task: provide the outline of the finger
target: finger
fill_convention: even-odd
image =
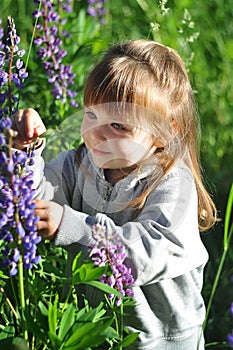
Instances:
[[[44,124],[42,123],[41,125],[37,126],[35,124],[34,131],[34,135],[32,136],[37,137],[41,135],[46,132],[46,128]]]
[[[19,110],[19,111],[15,113],[12,117],[13,124],[13,128],[19,132],[20,138],[24,139],[28,139],[28,135],[25,134],[25,123],[27,122],[26,119],[26,115],[28,114],[28,110]]]
[[[41,220],[36,223],[38,233],[41,237],[45,239],[49,239],[52,240],[56,233],[56,231],[55,229],[48,220]]]
[[[49,229],[48,225],[46,221],[39,221],[36,223],[37,229],[38,231],[42,231],[42,230],[48,233]]]
[[[33,201],[36,205],[36,209],[44,209],[48,207],[47,201],[43,200],[37,200],[39,199]]]
[[[24,115],[25,123],[23,123],[23,126],[24,130],[22,130],[27,136],[29,138],[37,137],[46,131],[46,129],[39,115],[35,110],[31,109],[28,109],[24,111]]]
[[[34,211],[35,215],[39,217],[41,219],[38,221],[48,221],[48,219],[49,217],[47,208],[43,208],[45,209],[35,209]]]
[[[30,108],[24,110],[20,110],[12,116],[13,126],[14,129],[18,131],[21,140],[32,141],[36,137],[37,137],[46,131],[46,128],[39,115],[36,111]]]

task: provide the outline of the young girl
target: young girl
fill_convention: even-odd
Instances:
[[[152,41],[137,40],[118,44],[112,47],[90,74],[86,83],[84,95],[85,110],[81,131],[84,143],[76,150],[61,153],[58,157],[45,165],[43,174],[43,162],[40,155],[46,141],[42,139],[36,149],[37,155],[35,165],[35,181],[38,188],[36,213],[40,218],[38,229],[43,237],[51,239],[55,245],[64,247],[69,251],[70,261],[81,250],[87,254],[92,238],[89,219],[100,221],[115,230],[126,248],[127,254],[127,265],[132,269],[135,281],[133,289],[136,304],[131,314],[125,317],[125,324],[131,332],[139,331],[141,335],[131,349],[152,350],[196,350],[200,339],[199,349],[204,349],[204,342],[201,329],[205,314],[205,309],[201,293],[203,278],[203,269],[208,259],[208,255],[201,241],[199,232],[210,228],[216,220],[216,209],[202,182],[198,152],[198,120],[192,91],[185,67],[180,57],[173,49]],[[15,141],[15,147],[21,149],[33,142],[36,137],[46,130],[37,112],[31,109],[18,112],[14,117],[14,127],[19,133]],[[85,293],[88,300],[94,305],[97,299],[96,290],[86,288]]]

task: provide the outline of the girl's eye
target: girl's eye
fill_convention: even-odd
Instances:
[[[96,115],[93,113],[89,111],[86,111],[85,114],[85,116],[91,120],[96,119]]]
[[[114,129],[121,130],[127,130],[124,126],[124,125],[117,123],[112,123],[111,125]]]

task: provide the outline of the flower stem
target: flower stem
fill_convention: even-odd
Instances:
[[[121,344],[119,350],[122,350],[123,333],[123,300],[122,303],[120,305],[120,319],[119,324],[120,322],[119,329],[119,334],[121,338]]]
[[[5,297],[6,301],[13,313],[16,319],[17,321],[18,319],[19,318],[17,313],[9,298],[6,296]],[[5,295],[5,291],[1,286],[0,291],[1,293]]]
[[[26,58],[25,69],[25,73],[27,70],[30,57],[33,44],[34,38],[35,38],[37,22],[38,22],[38,16],[35,21],[32,34],[29,46],[28,53]],[[17,106],[17,111],[19,107],[19,105],[21,95],[21,91],[20,89],[19,94]],[[38,5],[38,9],[40,12],[42,1],[42,0],[40,0],[39,7]]]
[[[18,264],[18,268],[19,286],[19,295],[21,312],[22,322],[23,333],[23,337],[26,342],[28,341],[28,333],[26,327],[25,315],[26,305],[25,301],[24,284],[24,271],[22,257],[20,257]]]
[[[36,28],[38,20],[38,16],[35,20],[35,21],[32,34],[29,46],[28,53],[26,60],[25,67],[25,72],[27,69],[28,65],[31,52],[36,32]],[[40,12],[42,1],[42,0],[40,0],[39,7],[38,5],[38,9]]]
[[[227,203],[227,207],[225,216],[224,229],[224,238],[223,251],[214,281],[206,311],[206,314],[205,319],[203,323],[202,329],[203,333],[204,333],[207,323],[212,304],[213,300],[218,284],[223,267],[229,248],[230,243],[233,233],[233,223],[229,228],[229,224],[232,210],[233,200],[233,186],[232,184],[230,191]],[[199,349],[200,341],[200,336],[197,349]]]

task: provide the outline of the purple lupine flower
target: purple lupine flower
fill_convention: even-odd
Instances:
[[[22,89],[24,81],[28,74],[25,70],[23,61],[21,59],[25,53],[25,50],[19,50],[18,44],[20,43],[20,37],[17,35],[13,18],[8,17],[6,34],[4,38],[1,39],[1,30],[0,33],[0,50],[1,48],[0,57],[0,117],[8,117],[15,112],[17,108],[18,98],[15,94],[15,90],[18,94],[18,90]]]
[[[2,41],[4,34],[4,29],[1,27],[2,23],[2,19],[0,19],[0,50],[1,48]]]
[[[74,107],[78,107],[78,105],[74,98],[77,92],[73,91],[70,95],[70,88],[68,91],[68,87],[74,84],[73,80],[76,76],[72,71],[72,66],[62,64],[63,58],[67,55],[67,51],[62,48],[63,42],[63,36],[68,38],[69,34],[62,30],[61,26],[65,24],[65,19],[60,17],[60,15],[55,11],[53,2],[46,0],[42,0],[42,9],[40,12],[38,9],[34,11],[33,16],[34,18],[38,18],[37,31],[37,35],[33,43],[38,47],[37,55],[42,60],[45,71],[48,76],[48,82],[54,86],[51,92],[55,100],[61,100],[63,103],[70,99],[70,105]],[[59,2],[59,6],[66,12],[71,12],[72,8],[71,1],[65,0],[67,1]],[[39,4],[37,0],[34,0],[35,4]]]
[[[233,329],[231,333],[227,335],[227,341],[230,347],[233,347]],[[232,317],[233,315],[233,303],[232,301],[230,308],[230,313]],[[232,278],[233,280],[233,277]]]
[[[109,0],[87,0],[88,5],[87,10],[87,14],[98,19],[98,20],[101,24],[105,24],[106,23],[105,16],[106,12],[107,14],[107,10],[105,7],[105,3]]]
[[[229,346],[233,347],[233,333],[231,333],[227,335],[227,343],[228,341]]]
[[[32,172],[28,172],[22,176],[18,176],[18,169],[25,167],[28,160],[24,155],[20,157],[19,155],[26,152],[22,151],[16,155],[17,150],[13,152],[14,166],[13,170],[11,173],[11,184],[2,176],[0,178],[0,200],[1,204],[0,211],[0,239],[6,243],[4,244],[10,243],[8,249],[1,252],[1,256],[0,263],[1,267],[6,268],[11,267],[10,275],[17,274],[17,266],[13,263],[17,263],[18,254],[15,254],[19,251],[22,256],[25,268],[32,268],[33,264],[37,264],[40,260],[40,256],[36,256],[37,244],[41,241],[41,237],[37,235],[36,223],[39,217],[35,217],[34,211],[35,205],[33,201],[34,190],[33,189],[33,176]],[[16,161],[20,159],[20,163]],[[24,159],[26,163],[22,163]]]
[[[62,7],[65,12],[70,13],[71,13],[73,9],[72,4],[72,0],[64,0],[62,4]]]
[[[126,257],[126,253],[124,245],[120,242],[116,232],[110,232],[106,230],[106,227],[98,223],[92,226],[92,236],[96,242],[96,245],[92,246],[92,249],[90,253],[91,258],[95,266],[104,266],[109,264],[111,271],[111,275],[103,274],[100,279],[100,281],[114,288],[119,291],[122,295],[122,297],[127,296],[133,297],[133,292],[131,288],[134,283],[134,279],[132,275],[131,269],[127,267],[124,263]],[[122,303],[122,298],[117,297],[114,303],[118,306]],[[107,296],[111,299],[115,296],[111,294],[112,295]]]
[[[37,234],[36,225],[38,218],[35,217],[34,210],[35,205],[33,201],[34,192],[33,187],[33,173],[27,170],[33,156],[33,146],[28,150],[27,154],[23,151],[18,151],[11,148],[12,144],[12,140],[15,134],[11,128],[12,124],[10,117],[17,109],[18,98],[12,92],[21,89],[23,85],[23,81],[27,76],[21,59],[26,50],[19,50],[18,46],[20,39],[16,33],[13,19],[9,17],[6,37],[3,43],[0,43],[2,50],[0,60],[0,163],[1,169],[5,175],[0,175],[0,235],[1,245],[0,254],[0,266],[3,268],[8,268],[11,276],[16,275],[18,271],[18,263],[21,258],[26,268],[30,268],[40,261],[40,256],[36,254],[37,246],[41,239]]]

